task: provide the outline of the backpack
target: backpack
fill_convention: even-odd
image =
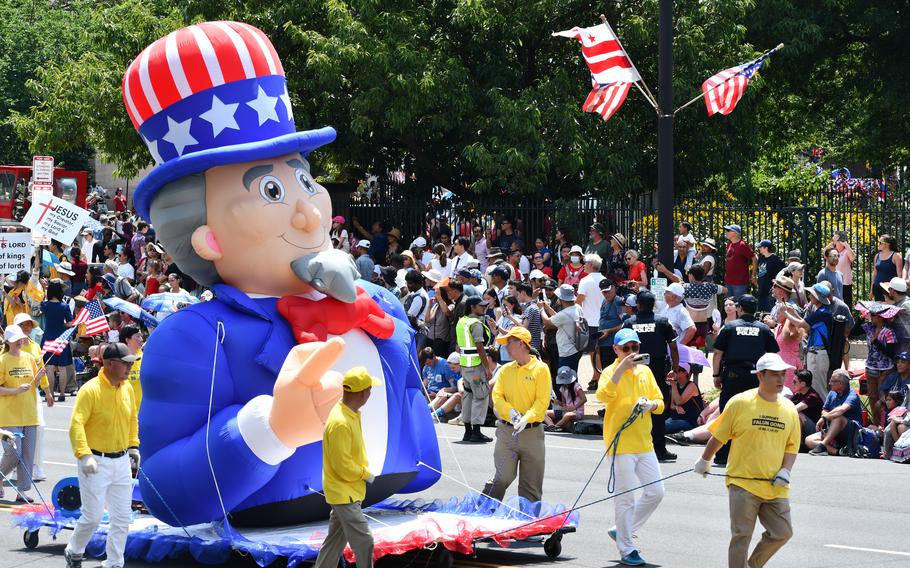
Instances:
[[[878,433],[869,428],[865,428],[855,421],[852,421],[849,426],[851,431],[848,436],[848,452],[850,456],[860,458],[866,458],[879,459],[881,451],[881,446]]]
[[[584,352],[588,345],[590,337],[589,336],[589,326],[582,313],[580,316],[575,323],[575,334],[573,340],[574,346],[578,352]],[[579,310],[576,306],[576,314],[578,315]]]

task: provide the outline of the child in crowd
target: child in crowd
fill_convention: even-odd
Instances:
[[[903,433],[907,430],[908,419],[908,408],[903,405],[905,401],[905,392],[902,390],[891,390],[885,396],[885,400],[886,414],[884,426],[874,425],[872,428],[883,435],[882,459],[890,459],[895,441],[899,439]]]
[[[545,431],[551,432],[560,431],[572,432],[574,422],[584,417],[584,406],[587,401],[585,391],[578,382],[576,372],[570,367],[564,366],[559,368],[556,378],[558,391],[552,395],[552,408],[546,411],[545,424]]]
[[[862,324],[862,329],[866,332],[868,349],[865,365],[865,377],[868,388],[868,402],[873,415],[869,421],[876,424],[880,423],[882,405],[879,399],[880,395],[879,387],[883,379],[890,374],[894,366],[893,360],[897,349],[897,336],[893,326],[893,318],[902,311],[900,307],[874,302],[860,302],[856,307],[868,321]]]

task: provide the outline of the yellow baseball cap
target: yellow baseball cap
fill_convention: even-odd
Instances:
[[[496,342],[502,345],[506,345],[510,337],[514,337],[529,345],[531,342],[531,334],[527,329],[521,326],[512,326],[507,333],[496,338]]]
[[[378,386],[382,384],[381,380],[372,377],[364,366],[352,367],[344,376],[343,381],[343,389],[348,392],[360,392],[372,386]]]

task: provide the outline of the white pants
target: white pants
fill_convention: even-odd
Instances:
[[[644,487],[639,498],[635,499],[635,492],[629,492],[618,496],[613,500],[615,509],[616,541],[620,554],[626,556],[636,549],[632,539],[635,532],[639,531],[658,506],[664,495],[663,481]],[[615,484],[614,493],[619,494],[641,485],[661,479],[661,473],[658,461],[654,452],[635,454],[616,454],[615,459]]]
[[[81,555],[102,519],[106,501],[110,520],[106,545],[107,558],[102,564],[103,568],[123,567],[124,563],[124,552],[131,515],[131,506],[133,486],[129,458],[125,455],[118,458],[109,458],[94,456],[99,465],[99,471],[94,474],[84,474],[80,468],[78,473],[81,501],[81,515],[66,548],[71,555]]]

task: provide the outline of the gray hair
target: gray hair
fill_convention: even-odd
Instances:
[[[155,227],[157,235],[181,271],[189,275],[200,284],[210,286],[221,281],[214,263],[201,258],[195,251],[191,243],[191,236],[198,227],[207,224],[205,175],[200,173],[183,177],[163,186],[153,200],[150,209],[151,220]]]
[[[626,251],[626,255],[631,255],[638,259],[640,258],[640,255],[638,251],[633,249],[629,249]]]
[[[586,263],[587,262],[591,263],[594,270],[600,270],[602,263],[602,259],[596,252],[591,254],[587,254],[584,259]]]

